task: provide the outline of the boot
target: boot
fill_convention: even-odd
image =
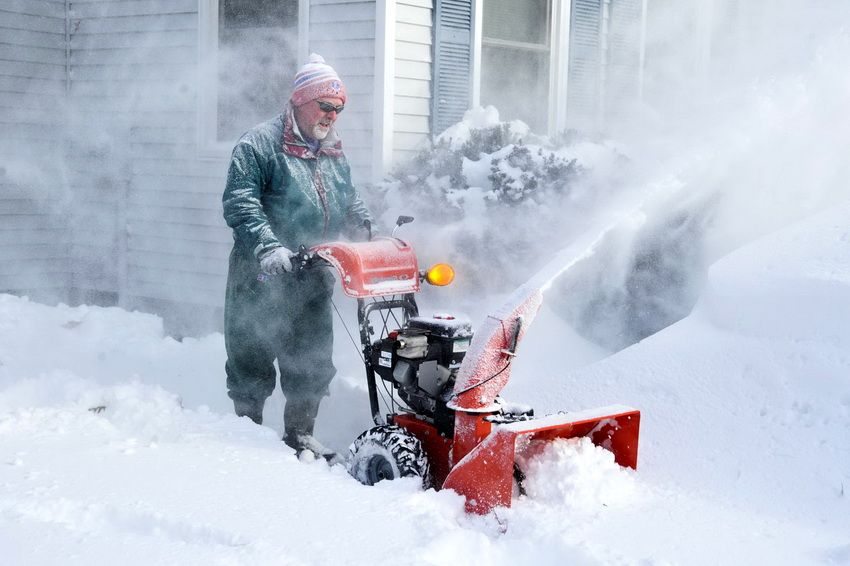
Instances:
[[[320,398],[314,399],[308,398],[302,399],[288,399],[285,404],[284,411],[284,434],[282,441],[295,450],[299,459],[310,458],[323,458],[331,464],[342,463],[342,457],[332,450],[322,445],[313,435],[315,420],[318,413]]]
[[[246,416],[258,425],[262,425],[264,401],[253,399],[239,398],[241,399],[233,399],[234,405],[234,411],[237,416],[241,417]]]

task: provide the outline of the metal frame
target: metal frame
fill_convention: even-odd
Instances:
[[[385,299],[378,297],[368,301],[364,299],[357,299],[359,329],[367,380],[367,385],[373,422],[377,425],[386,424],[386,419],[382,416],[378,399],[377,382],[374,368],[371,361],[371,356],[374,342],[372,338],[374,331],[371,326],[369,317],[372,313],[382,311],[392,311],[392,309],[402,309],[402,325],[406,324],[411,317],[418,316],[418,308],[413,293],[401,295],[400,299]],[[387,324],[389,317],[382,319],[382,326],[375,339],[380,340],[388,335],[389,331]]]

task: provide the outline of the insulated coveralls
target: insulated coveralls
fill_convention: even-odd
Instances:
[[[225,340],[228,359],[226,365],[228,394],[235,401],[261,404],[274,391],[276,374],[273,362],[277,358],[282,390],[287,399],[287,412],[295,400],[305,402],[317,410],[320,399],[328,393],[328,386],[334,375],[331,299],[334,278],[329,269],[319,268],[257,280],[260,270],[258,258],[264,252],[282,245],[296,252],[301,245],[309,246],[339,238],[341,233],[353,237],[365,235],[364,222],[371,218],[351,181],[349,166],[333,129],[314,154],[299,133],[290,108],[283,114],[252,129],[242,136],[233,152],[223,199],[224,217],[234,234],[234,245],[230,258],[225,304]],[[306,433],[311,434],[313,414],[308,420]]]

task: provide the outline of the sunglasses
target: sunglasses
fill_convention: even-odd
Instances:
[[[337,113],[337,114],[341,113],[344,109],[344,104],[338,106],[334,106],[334,105],[326,102],[317,100],[316,102],[321,110],[326,113],[329,113],[333,111]]]

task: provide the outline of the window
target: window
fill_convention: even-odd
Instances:
[[[241,134],[253,126],[278,114],[285,104],[299,60],[299,0],[201,0],[201,46],[203,78],[199,95],[200,105],[200,145],[202,153],[217,155],[228,152]]]
[[[488,0],[484,3],[481,62],[481,104],[486,105],[491,104],[498,108],[502,120],[520,119],[527,123],[535,132],[546,133],[549,115],[550,36],[551,28],[551,0]]]

